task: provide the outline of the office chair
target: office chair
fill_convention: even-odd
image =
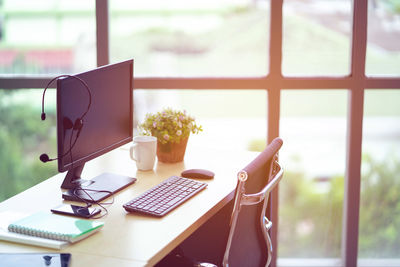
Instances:
[[[278,162],[277,154],[283,143],[282,139],[276,137],[255,159],[238,173],[238,181],[236,189],[233,210],[231,217],[229,233],[222,261],[222,266],[226,267],[241,266],[264,266],[268,267],[271,261],[272,253],[272,246],[270,237],[268,231],[272,228],[272,223],[265,215],[268,203],[269,193],[274,189],[281,179],[283,175],[283,171]],[[179,247],[162,260],[158,266],[217,266],[209,263],[196,262],[185,256],[182,250]]]

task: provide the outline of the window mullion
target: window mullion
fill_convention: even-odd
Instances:
[[[279,136],[280,107],[280,88],[271,88],[268,91],[268,105],[267,132],[267,143],[270,143],[274,138]],[[273,246],[274,251],[271,262],[271,267],[277,267],[278,236],[278,224],[279,215],[278,217],[279,197],[279,184],[277,187],[271,194],[270,201],[270,218],[273,223],[273,226],[271,230],[271,239]]]
[[[13,89],[30,88],[35,89],[33,88],[43,89],[46,85],[54,76],[49,76],[51,75],[46,76],[28,75],[0,75],[0,89]],[[49,88],[55,88],[55,83],[52,83]]]
[[[109,9],[108,0],[96,0],[96,39],[97,61],[97,66],[100,66],[109,64]]]
[[[367,0],[353,0],[353,18],[352,41],[351,76],[353,81],[350,89],[349,100],[347,146],[346,172],[345,187],[343,205],[342,250],[342,262],[344,266],[352,267],[357,266],[358,252],[358,238],[360,202],[361,163],[362,141],[363,113],[364,91],[366,79],[365,78],[365,62],[366,52],[367,30],[368,6]]]
[[[280,106],[280,92],[282,84],[282,35],[283,23],[282,25],[283,17],[283,0],[270,0],[270,32],[269,55],[269,74],[265,82],[268,89],[268,109],[267,128],[268,134],[267,139],[267,143],[271,142],[273,138],[279,136]],[[274,224],[274,226],[271,230],[271,235],[272,243],[274,247],[274,251],[271,262],[271,267],[277,267],[278,236],[278,206],[279,187],[271,193],[270,204],[270,217]]]
[[[367,41],[367,31],[368,9],[368,5],[367,0],[353,0],[353,17],[352,40],[351,63],[351,76],[359,83],[364,83],[365,79],[365,65]]]
[[[283,0],[271,0],[270,17],[270,29],[269,60],[269,76],[276,79],[281,79],[282,75],[281,73],[282,71],[282,49],[283,15]]]

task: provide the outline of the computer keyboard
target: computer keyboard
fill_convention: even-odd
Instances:
[[[202,190],[207,187],[207,183],[202,182],[177,176],[172,176],[135,198],[123,205],[126,211],[131,212],[139,212],[154,216],[163,216]]]

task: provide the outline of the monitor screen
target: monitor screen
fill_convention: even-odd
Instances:
[[[96,158],[120,146],[132,141],[133,133],[133,59],[122,62],[101,67],[96,69],[57,80],[57,134],[58,156],[58,172],[68,171],[61,187],[74,190],[63,194],[63,198],[70,200],[79,200],[76,196],[76,188],[86,188],[84,181],[80,176],[84,166],[85,162]],[[89,184],[92,191],[103,192],[96,195],[94,202],[106,197],[133,183],[135,178],[106,174],[93,178]]]
[[[132,60],[123,62],[98,68],[94,70],[75,75],[83,80],[88,86],[90,90],[90,95],[83,84],[77,79],[71,77],[59,79],[57,85],[57,127],[58,157],[58,169],[61,173],[72,168],[72,163],[76,166],[82,164],[132,140],[133,122],[132,72],[133,66]],[[74,122],[82,116],[87,109],[87,113],[83,118],[83,122],[81,130],[71,128]],[[90,108],[87,108],[90,100]]]

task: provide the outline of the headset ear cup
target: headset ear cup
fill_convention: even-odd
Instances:
[[[83,126],[83,120],[81,119],[76,119],[74,124],[73,127],[74,130],[81,130],[81,129]]]
[[[63,125],[64,129],[71,129],[73,128],[73,124],[71,120],[69,118],[65,117],[63,119]]]

